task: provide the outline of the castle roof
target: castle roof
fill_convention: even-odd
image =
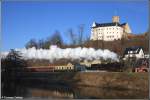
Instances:
[[[94,22],[92,28],[102,27],[115,26],[120,26],[121,27],[127,24],[128,23],[124,23],[122,24],[116,22],[112,23],[98,23]]]

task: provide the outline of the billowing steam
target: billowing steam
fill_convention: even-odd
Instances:
[[[115,61],[119,61],[118,60],[117,54],[108,50],[107,49],[103,50],[100,49],[96,50],[92,48],[80,48],[82,47],[74,48],[69,48],[63,49],[59,48],[56,46],[51,46],[50,49],[35,49],[34,47],[29,49],[16,49],[16,50],[21,52],[21,57],[22,55],[23,59],[43,59],[50,60],[52,62],[54,60],[64,59],[75,60],[90,60],[103,59],[107,60],[105,59],[110,59]]]
[[[8,54],[10,52],[5,51],[7,52],[1,52],[1,58],[5,58]]]

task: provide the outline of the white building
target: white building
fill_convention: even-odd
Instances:
[[[126,60],[128,58],[133,58],[134,57],[138,59],[140,58],[144,58],[145,57],[144,52],[142,48],[143,47],[133,47],[129,48],[126,48],[125,52],[124,53],[124,60]]]
[[[49,67],[54,68],[55,71],[62,70],[74,70],[74,65],[71,63],[64,63],[58,64],[54,63],[56,64],[50,64]]]
[[[100,23],[93,22],[93,24],[91,28],[91,35],[90,39],[93,40],[102,40],[107,41],[120,40],[124,35],[125,37],[126,33],[131,33],[131,30],[128,24],[129,23],[125,23],[121,24],[119,22],[119,16],[113,16],[112,21],[111,23],[104,23],[98,24]]]

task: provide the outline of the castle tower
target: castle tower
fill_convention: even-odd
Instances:
[[[119,23],[119,18],[120,20],[119,16],[113,16],[112,18],[112,22],[115,23]]]

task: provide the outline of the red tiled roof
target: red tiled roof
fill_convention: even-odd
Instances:
[[[49,64],[49,66],[66,66],[68,64]]]

